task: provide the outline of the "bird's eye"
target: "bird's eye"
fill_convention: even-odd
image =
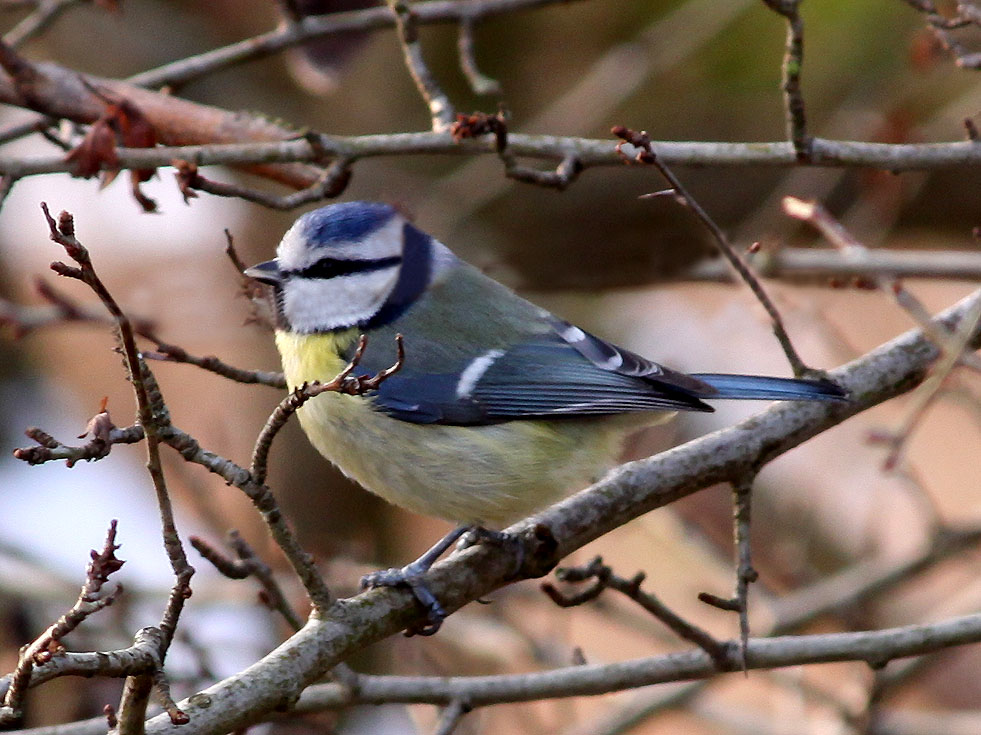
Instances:
[[[323,258],[312,265],[299,270],[288,271],[288,275],[292,277],[325,279],[380,270],[400,265],[402,261],[402,256],[391,256],[386,258],[376,259],[341,259]]]

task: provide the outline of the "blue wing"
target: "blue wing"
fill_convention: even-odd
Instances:
[[[477,425],[517,419],[593,416],[652,410],[713,410],[698,397],[714,395],[714,388],[702,381],[665,368],[556,320],[552,330],[505,349],[489,350],[446,374],[413,370],[411,356],[403,370],[382,382],[375,396],[375,406],[394,417],[408,422]]]
[[[844,391],[829,382],[755,376],[707,374],[689,375],[666,368],[549,315],[544,333],[524,333],[519,343],[487,350],[475,356],[449,361],[446,354],[438,354],[447,341],[431,344],[418,338],[406,341],[406,366],[383,382],[373,396],[376,408],[401,421],[455,425],[481,425],[510,420],[597,416],[656,410],[713,411],[702,399],[725,398],[776,400],[841,400]],[[375,335],[358,372],[376,372],[391,364],[390,354],[378,349],[379,335]],[[454,369],[445,370],[448,360]]]

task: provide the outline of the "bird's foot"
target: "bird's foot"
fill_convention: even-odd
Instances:
[[[427,617],[422,625],[410,629],[408,633],[426,636],[436,634],[446,616],[445,610],[424,580],[424,575],[428,568],[422,568],[417,561],[400,568],[393,568],[372,572],[363,576],[360,583],[362,589],[372,589],[378,587],[408,586],[416,599],[427,610]]]
[[[361,580],[361,589],[380,587],[408,586],[417,600],[427,610],[427,619],[421,626],[410,629],[407,633],[427,636],[435,634],[448,614],[425,582],[424,576],[438,559],[451,545],[472,528],[469,526],[461,526],[450,532],[418,559],[403,567],[381,570],[364,575]]]

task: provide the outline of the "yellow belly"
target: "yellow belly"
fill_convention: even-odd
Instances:
[[[374,409],[369,398],[327,392],[307,402],[298,412],[300,422],[312,444],[345,474],[388,501],[411,510],[460,523],[506,525],[597,479],[616,458],[624,434],[637,425],[637,420],[567,419],[556,421],[513,421],[485,426],[467,427],[411,423],[394,419]],[[356,339],[354,331],[335,334],[302,335],[277,331],[276,339],[290,390],[306,381],[332,379],[346,364],[338,354]],[[644,424],[658,421],[658,414],[646,414]]]

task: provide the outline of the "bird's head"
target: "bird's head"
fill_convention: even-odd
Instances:
[[[307,213],[300,217],[286,233],[278,246],[276,258],[247,269],[244,274],[274,287],[279,320],[282,326],[294,332],[307,333],[328,332],[352,328],[367,329],[391,322],[412,305],[426,289],[432,273],[435,241],[427,234],[414,227],[394,208],[384,203],[348,202],[329,205]]]

